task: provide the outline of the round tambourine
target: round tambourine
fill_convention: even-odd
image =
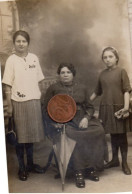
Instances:
[[[56,122],[61,123],[65,123],[71,120],[75,116],[76,112],[76,103],[72,97],[68,95],[64,94],[58,94],[54,96],[50,99],[50,100],[48,104],[48,108],[47,106],[49,116]]]

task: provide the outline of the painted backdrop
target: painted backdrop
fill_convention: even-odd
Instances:
[[[76,66],[78,79],[83,82],[88,84],[91,91],[94,88],[97,80],[98,74],[104,67],[101,60],[101,55],[102,49],[106,46],[111,46],[116,47],[119,52],[120,58],[120,65],[125,67],[128,72],[130,77],[132,77],[131,75],[132,69],[130,51],[130,38],[128,21],[127,4],[127,0],[55,0],[18,0],[17,3],[19,14],[20,24],[20,28],[28,31],[31,36],[31,51],[35,53],[39,56],[41,64],[43,71],[46,76],[54,76],[56,73],[56,69],[58,65],[62,62],[71,62]]]

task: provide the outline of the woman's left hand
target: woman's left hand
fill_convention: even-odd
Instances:
[[[124,108],[123,111],[123,119],[127,118],[128,116],[129,118],[129,110],[128,110]]]
[[[129,110],[128,110],[124,108],[120,110],[115,113],[115,115],[117,118],[118,119],[124,118],[122,119],[124,119],[128,117],[129,115]]]
[[[79,124],[79,128],[87,128],[88,126],[88,119],[87,118],[83,118],[80,122]]]

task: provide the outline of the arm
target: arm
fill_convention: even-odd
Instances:
[[[102,88],[101,79],[100,81],[101,77],[101,74],[98,79],[98,80],[95,90],[90,97],[90,100],[93,101],[94,101],[97,97],[98,96],[102,95]]]
[[[129,115],[129,106],[130,96],[129,92],[125,92],[124,95],[124,103],[123,114],[123,118],[127,118]]]
[[[97,94],[95,92],[90,96],[90,100],[93,101],[97,98]]]
[[[14,64],[14,59],[12,55],[7,59],[5,66],[5,68],[3,76],[2,83],[4,84],[5,88],[5,93],[8,106],[7,112],[9,117],[13,116],[12,115],[12,111],[13,111],[11,98],[12,92],[12,88],[14,81],[15,77]]]
[[[124,108],[120,109],[119,111],[115,112],[115,116],[117,117],[117,119],[125,118],[124,119],[128,117],[129,115],[129,101],[130,97],[129,92],[125,92],[124,95]]]
[[[132,90],[130,93],[130,113],[132,110]]]
[[[129,92],[125,92],[124,95],[124,110],[128,111],[129,109],[129,104],[130,96]]]
[[[94,108],[89,98],[88,92],[86,88],[85,93],[85,100],[84,105],[85,113],[84,118],[80,121],[79,126],[79,128],[87,128],[88,126],[88,121],[90,120],[94,113]]]
[[[47,123],[54,124],[55,124],[57,123],[53,121],[50,117],[48,113],[47,107],[48,105],[48,103],[50,100],[54,95],[55,84],[51,84],[53,85],[49,86],[44,96],[43,95],[42,104],[42,110],[44,118],[45,119]]]
[[[41,95],[40,99],[42,100],[43,99],[44,91],[43,82],[45,80],[43,80],[39,82],[38,83],[39,89],[41,93]]]
[[[43,80],[38,83],[41,94],[43,92],[43,88],[42,84]]]
[[[43,91],[43,82],[45,78],[44,74],[43,73],[40,65],[39,60],[37,56],[35,56],[36,63],[37,67],[37,73],[38,83],[39,89],[41,93],[41,97],[42,99]]]
[[[48,103],[51,98],[52,98],[53,94],[51,93],[53,93],[52,89],[52,85],[48,87],[45,93],[42,97],[42,107],[43,115],[45,115],[45,117],[49,118],[47,110]],[[44,93],[43,90],[42,93]]]
[[[43,114],[44,126],[45,132],[48,136],[52,136],[52,135],[57,133],[62,129],[63,125],[64,124],[57,123],[51,119],[49,115],[48,116],[48,111],[47,109],[48,103],[50,100],[55,94],[54,95],[54,91],[56,87],[55,83],[54,85],[53,83],[51,86],[50,85],[46,91],[45,95],[43,96],[42,103],[42,110]]]
[[[120,110],[115,113],[115,115],[117,118],[118,119],[124,118],[124,119],[128,117],[129,115],[129,105],[130,95],[129,93],[131,92],[131,88],[129,79],[127,73],[123,68],[121,71],[122,90],[122,91],[124,95],[124,107]]]
[[[129,115],[129,106],[130,96],[129,92],[125,92],[124,95],[124,103],[123,114],[123,118],[127,118]]]
[[[129,116],[129,108],[130,94],[131,90],[130,81],[126,71],[125,71],[123,68],[121,73],[123,74],[121,74],[122,78],[122,87],[124,95],[124,109],[123,107],[122,112],[123,118],[125,118]]]
[[[8,106],[7,112],[9,117],[13,116],[12,115],[13,109],[11,99],[11,86],[7,85],[6,84],[5,90],[6,98]]]
[[[131,91],[130,81],[127,73],[125,69],[122,69],[121,73],[122,85],[122,90],[124,94],[124,110],[128,110],[129,108],[129,106],[130,94],[129,94]]]

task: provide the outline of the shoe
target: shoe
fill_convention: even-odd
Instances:
[[[130,168],[129,168],[127,163],[122,163],[122,169],[124,173],[124,174],[129,175],[131,175],[131,171]]]
[[[34,164],[30,166],[26,166],[28,167],[26,168],[28,172],[32,172],[39,173],[41,174],[45,172],[44,170],[45,169],[41,167],[37,164]]]
[[[79,188],[84,188],[85,187],[85,183],[83,175],[81,171],[77,171],[75,174],[75,178],[76,186]]]
[[[105,169],[112,168],[112,167],[116,167],[120,166],[119,160],[116,161],[112,160],[105,165],[104,166]]]
[[[19,170],[18,175],[20,180],[22,181],[26,181],[28,176],[27,172],[24,170]]]
[[[88,167],[85,171],[85,177],[93,181],[97,181],[95,182],[99,181],[99,175],[98,177],[96,170],[95,172],[94,168],[90,169]]]

